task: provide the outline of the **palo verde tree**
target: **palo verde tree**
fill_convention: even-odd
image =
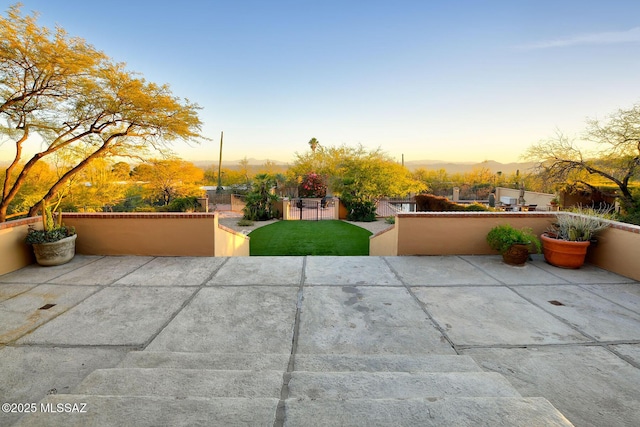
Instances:
[[[37,25],[35,16],[21,16],[19,4],[10,8],[6,17],[0,17],[0,133],[5,143],[9,141],[15,144],[15,157],[6,169],[0,202],[0,221],[5,221],[8,208],[36,163],[57,153],[82,153],[77,162],[69,167],[49,189],[41,200],[48,201],[59,195],[71,178],[96,159],[114,156],[140,158],[153,151],[167,152],[171,142],[180,139],[199,139],[201,123],[197,114],[199,106],[174,96],[167,85],[154,84],[125,69],[124,64],[115,63],[81,39],[69,37],[60,27],[53,34],[46,28]],[[28,159],[23,159],[24,144],[36,135],[42,140],[41,150]],[[36,202],[29,210],[29,215],[35,215],[40,204]]]
[[[132,178],[138,181],[144,181],[149,190],[149,194],[154,203],[158,202],[164,206],[168,206],[176,197],[199,196],[202,192],[197,184],[204,180],[204,171],[193,164],[193,163],[177,159],[166,159],[158,160],[156,159],[139,165],[135,167],[132,173]]]
[[[317,150],[300,154],[296,153],[296,160],[288,172],[290,180],[301,183],[306,175],[311,171],[325,177],[332,192],[340,197],[347,206],[348,210],[354,214],[350,219],[359,220],[375,220],[375,203],[383,197],[404,196],[412,192],[418,192],[427,188],[424,184],[413,178],[408,169],[395,161],[380,149],[369,151],[362,146],[350,147],[344,145],[339,147],[321,147]]]
[[[604,121],[593,119],[587,120],[587,126],[583,139],[597,147],[592,150],[583,149],[573,140],[558,131],[555,137],[531,146],[525,155],[527,159],[538,161],[538,170],[545,177],[556,182],[581,185],[592,190],[596,189],[595,180],[613,185],[617,191],[611,195],[617,197],[624,211],[628,214],[640,208],[638,198],[633,194],[632,187],[634,181],[640,178],[640,105],[634,105],[631,109],[621,109],[611,115]]]

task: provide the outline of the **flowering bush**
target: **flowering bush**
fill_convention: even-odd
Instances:
[[[313,172],[305,174],[299,187],[299,193],[300,197],[312,197],[321,198],[326,196],[327,187],[324,182],[323,177]]]

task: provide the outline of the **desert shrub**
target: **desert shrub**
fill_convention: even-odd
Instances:
[[[416,205],[416,210],[420,212],[428,212],[451,211],[455,211],[460,210],[458,205],[450,201],[445,197],[437,196],[430,194],[415,195]]]
[[[376,221],[376,203],[370,200],[349,195],[343,195],[341,199],[347,210],[347,220],[351,221],[368,222]]]
[[[466,211],[487,211],[490,209],[487,209],[484,205],[477,203],[474,203],[464,206],[463,210]]]
[[[172,212],[193,212],[197,211],[202,208],[196,196],[192,196],[185,197],[175,198],[171,201],[167,207],[167,211]]]
[[[430,194],[423,194],[415,196],[416,204],[416,210],[420,212],[432,212],[455,211],[485,211],[489,210],[484,205],[477,203],[467,205],[457,204],[452,202],[445,197],[437,196]]]

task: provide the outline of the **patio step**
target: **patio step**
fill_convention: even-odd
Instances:
[[[222,354],[157,352],[140,351],[129,353],[116,368],[95,370],[85,378],[72,394],[47,396],[39,405],[52,409],[65,408],[64,403],[85,403],[86,414],[68,413],[35,413],[22,418],[17,426],[67,426],[84,425],[105,426],[121,424],[142,426],[161,425],[199,425],[222,426],[245,425],[325,426],[345,425],[354,426],[398,425],[417,426],[444,425],[479,425],[512,426],[538,425],[571,426],[569,422],[544,398],[523,398],[504,377],[497,373],[483,371],[470,356],[444,355],[341,355],[297,354],[294,359],[294,371],[286,374],[290,356],[285,354]],[[285,379],[288,386],[283,412],[277,411]]]
[[[39,411],[22,417],[14,426],[23,427],[101,427],[124,426],[149,427],[167,426],[176,427],[207,426],[256,426],[273,427],[279,400],[272,398],[194,398],[179,399],[165,396],[108,396],[59,394],[48,396],[38,404]],[[84,409],[84,413],[64,412],[66,403],[68,409],[73,410],[75,404],[87,404],[84,406],[77,405],[77,409]],[[50,408],[49,412],[42,412],[41,405]]]
[[[343,355],[321,354],[297,354],[295,358],[295,370],[300,371],[327,372],[340,372],[353,371],[376,372],[482,372],[482,370],[472,357],[459,355]],[[287,371],[290,355],[286,354],[230,353],[204,353],[170,352],[132,351],[127,354],[117,367],[122,368],[161,368],[235,370],[278,370]]]
[[[352,371],[367,372],[482,372],[482,370],[472,357],[459,355],[343,355],[321,354],[296,354],[295,359],[295,371],[328,372],[348,372]]]
[[[296,399],[392,399],[435,398],[447,396],[486,397],[522,397],[514,387],[500,374],[491,372],[439,372],[435,373],[379,372],[292,372],[289,384],[289,397]]]
[[[279,398],[283,379],[283,371],[268,370],[262,371],[156,368],[113,368],[109,369],[97,369],[90,374],[80,383],[75,392],[79,394],[96,395],[143,396],[172,396],[176,398],[199,397],[270,398]]]
[[[478,426],[511,427],[548,426],[568,427],[573,425],[544,398],[502,397],[445,397],[441,398],[393,400],[392,399],[324,400],[296,400],[290,399],[286,402],[284,427],[293,427],[347,426],[354,427],[418,426],[422,427],[439,426]]]
[[[166,368],[189,369],[232,370],[273,370],[286,371],[289,362],[290,354],[233,353],[198,353],[176,352],[130,351],[119,364],[119,368]]]

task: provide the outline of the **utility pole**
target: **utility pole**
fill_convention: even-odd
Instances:
[[[223,137],[223,131],[221,131],[220,146],[219,158],[218,179],[218,184],[216,189],[216,193],[218,194],[222,193],[223,190],[221,176],[221,167],[222,157]]]

